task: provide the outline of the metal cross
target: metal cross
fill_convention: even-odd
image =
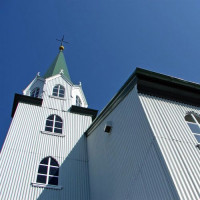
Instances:
[[[63,44],[63,42],[69,44],[69,42],[65,41],[64,40],[64,34],[61,40],[57,39],[56,40],[61,42],[61,47]]]

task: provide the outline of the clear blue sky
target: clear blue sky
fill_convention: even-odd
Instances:
[[[1,147],[9,127],[11,120],[11,112],[13,101],[14,93],[21,93],[39,71],[43,75],[57,54],[59,43],[55,41],[64,34],[66,40],[70,42],[70,45],[65,45],[65,50],[64,52],[71,78],[75,84],[81,81],[90,108],[102,110],[131,74],[136,67],[140,67],[195,82],[200,82],[200,1],[196,0],[106,0],[96,0],[36,0],[32,1],[22,0],[0,0],[0,38],[1,100],[0,108],[1,112],[0,118],[0,147]]]

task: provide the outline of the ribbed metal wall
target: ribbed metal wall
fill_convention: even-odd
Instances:
[[[144,108],[145,112],[162,153],[164,157],[166,163],[179,195],[180,199],[187,200],[200,200],[200,150],[196,146],[197,142],[191,131],[188,126],[184,119],[185,116],[188,111],[193,111],[200,114],[200,108],[176,102],[159,98],[146,95],[140,94],[140,99]]]
[[[71,87],[60,78],[47,82],[44,89],[45,93],[42,107],[19,103],[18,105],[4,144],[1,154],[1,183],[0,188],[2,200],[15,200],[49,199],[58,199],[89,200],[89,193],[88,164],[86,140],[84,133],[92,121],[91,117],[77,114],[74,114],[67,111],[71,105]],[[60,166],[59,185],[63,187],[63,190],[46,189],[32,186],[31,183],[36,182],[38,167],[41,160],[47,156],[51,156],[57,160]],[[60,116],[63,120],[63,133],[64,137],[49,135],[41,133],[45,128],[45,124],[47,117],[51,114],[55,114]],[[48,97],[49,93],[52,94],[52,89],[55,84],[61,84],[65,86],[66,90],[66,100],[60,100]]]
[[[89,163],[90,190],[91,200],[120,200],[124,199],[131,200],[135,199],[138,200],[143,200],[178,199],[175,189],[173,188],[169,178],[166,166],[162,159],[160,159],[159,149],[158,148],[150,126],[143,109],[136,90],[134,88],[127,96],[87,138]],[[112,121],[113,128],[110,135],[104,132],[104,126],[107,121]]]

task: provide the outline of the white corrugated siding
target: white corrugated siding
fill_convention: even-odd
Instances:
[[[172,186],[164,162],[160,159],[156,142],[144,112],[136,90],[132,90],[127,96],[101,123],[87,138],[89,162],[90,192],[91,200],[120,200],[124,199],[131,200],[135,199],[138,200],[144,200],[177,199],[177,194]],[[106,121],[112,121],[113,126],[112,133],[109,135],[103,131]]]
[[[49,80],[48,80],[44,86],[43,101],[43,107],[53,108],[54,109],[67,111],[71,106],[72,105],[72,101],[71,92],[72,86],[67,83],[62,77],[56,77],[56,78]],[[48,97],[52,95],[53,89],[57,84],[60,84],[64,86],[65,88],[65,95],[64,100],[54,98],[50,97]]]
[[[200,200],[200,150],[195,146],[197,142],[191,131],[188,126],[184,119],[185,116],[188,111],[193,111],[200,114],[200,108],[176,102],[159,98],[141,94],[139,96],[152,129],[165,160],[179,195],[181,199],[186,200]]]
[[[91,123],[91,117],[41,107],[20,103],[19,103],[2,150],[1,157],[1,199],[21,199],[75,199],[84,199],[89,200],[88,163],[86,145],[86,139],[84,133],[87,128]],[[61,190],[57,190],[38,188],[31,186],[31,182],[36,182],[37,172],[40,161],[47,156],[52,156],[57,160],[60,166],[59,184],[64,188]],[[66,137],[61,137],[43,134],[40,132],[44,130],[46,119],[50,114],[58,114],[63,120],[63,133]]]

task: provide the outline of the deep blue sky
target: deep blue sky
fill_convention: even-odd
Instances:
[[[59,43],[55,40],[64,34],[66,40],[70,42],[70,45],[65,45],[65,50],[64,52],[71,78],[74,83],[82,82],[83,88],[90,108],[102,110],[131,74],[136,67],[140,67],[195,82],[200,82],[200,1],[188,0],[102,0],[41,0],[28,1],[26,0],[0,0],[0,61],[1,77],[0,81],[1,87],[1,102],[0,107],[1,113],[0,118],[0,147],[1,147],[11,121],[11,112],[13,101],[14,93],[21,93],[39,71],[43,75],[57,54]]]

